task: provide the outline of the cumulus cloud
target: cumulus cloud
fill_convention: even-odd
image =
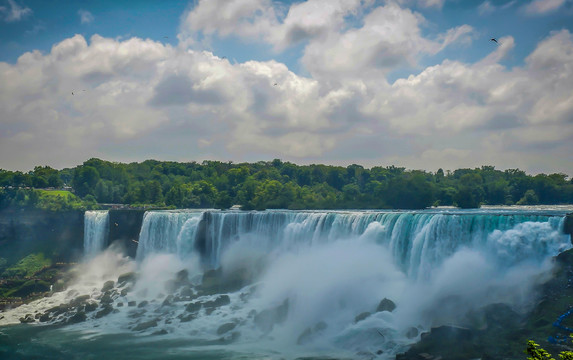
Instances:
[[[94,21],[94,17],[90,12],[86,10],[80,9],[78,12],[79,17],[80,15],[80,20],[81,24],[88,24],[93,22]]]
[[[459,40],[467,42],[471,40],[469,36],[473,30],[470,26],[465,25],[449,30],[444,34],[439,35],[437,40],[430,40],[422,35],[421,24],[426,21],[421,15],[408,9],[404,9],[393,2],[373,9],[364,19],[363,27],[350,29],[340,34],[333,34],[324,40],[312,42],[306,47],[302,62],[313,75],[318,78],[333,77],[345,77],[362,78],[382,77],[390,71],[402,67],[411,67],[416,66],[418,57],[427,54],[433,55],[439,52],[449,45]]]
[[[243,31],[263,40],[275,35],[282,47],[306,40],[301,60],[309,75],[296,74],[279,61],[250,61],[234,64],[207,51],[135,38],[122,40],[93,36],[89,41],[78,35],[55,44],[49,53],[31,52],[22,55],[15,64],[0,63],[0,163],[7,167],[29,169],[36,165],[71,166],[95,155],[117,161],[135,161],[151,157],[186,161],[208,159],[252,161],[276,157],[297,162],[361,163],[367,166],[397,164],[405,167],[432,169],[491,164],[501,167],[519,167],[529,171],[570,171],[573,163],[565,154],[573,152],[573,96],[573,37],[568,30],[556,31],[541,41],[521,65],[509,68],[501,64],[515,46],[513,37],[499,37],[499,45],[474,64],[447,60],[390,83],[387,74],[403,66],[417,66],[419,56],[437,54],[450,44],[470,41],[474,30],[465,24],[429,39],[421,29],[426,20],[419,14],[391,2],[379,7],[362,1],[330,3],[330,8],[298,8],[321,2],[304,3],[279,11],[273,3],[262,0],[225,2],[220,17],[221,27],[195,23],[200,32],[232,35],[236,26],[221,19],[250,23],[254,27]],[[189,14],[199,10],[211,15],[208,3],[200,2],[182,21],[189,31]],[[344,20],[348,14],[362,19],[350,27]],[[324,20],[311,22],[313,14]]]
[[[565,0],[535,0],[524,6],[524,8],[526,13],[532,15],[538,15],[548,13],[556,10],[562,6],[565,2]]]
[[[19,5],[15,0],[8,0],[8,7],[4,6],[0,6],[0,12],[4,21],[9,22],[15,22],[20,21],[32,14],[32,10],[28,7]]]

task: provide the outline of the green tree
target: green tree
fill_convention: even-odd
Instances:
[[[83,198],[84,197],[89,194],[94,195],[95,187],[100,179],[99,173],[95,167],[89,166],[82,166],[77,168],[73,175],[72,185],[77,195]]]
[[[554,358],[544,349],[538,344],[531,340],[530,339],[527,343],[526,353],[530,356],[526,360],[554,360]],[[573,360],[573,351],[563,351],[559,353],[559,358],[562,360]]]

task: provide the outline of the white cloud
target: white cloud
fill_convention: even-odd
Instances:
[[[491,3],[491,1],[487,0],[488,1],[484,1],[478,8],[478,11],[480,15],[486,15],[494,13],[494,12],[507,9],[517,4],[517,0],[510,1],[504,4],[497,6]]]
[[[16,22],[24,19],[32,14],[32,10],[29,8],[24,6],[20,6],[15,0],[8,0],[9,7],[4,6],[0,7],[0,13],[3,13],[3,19],[7,22]]]
[[[532,15],[536,15],[548,13],[556,10],[562,6],[565,2],[565,0],[533,0],[532,2],[524,6],[525,12]]]
[[[271,3],[260,0],[235,4],[236,8],[218,15],[246,22],[236,13],[265,18],[265,11],[278,19],[269,32],[255,32],[260,39],[273,35],[283,42],[280,46],[306,40],[302,61],[310,75],[297,75],[278,61],[232,63],[207,51],[199,51],[136,38],[121,40],[94,36],[88,41],[78,34],[55,45],[46,55],[37,51],[24,54],[15,64],[0,63],[0,162],[4,167],[30,169],[35,165],[71,166],[95,155],[116,161],[134,161],[152,157],[186,161],[208,159],[244,161],[278,158],[298,162],[361,163],[367,166],[392,165],[431,169],[490,164],[500,167],[519,167],[529,171],[571,171],[573,160],[565,155],[573,152],[573,65],[573,36],[566,30],[555,32],[540,42],[520,67],[508,68],[499,63],[514,49],[513,37],[500,37],[498,46],[492,43],[492,52],[473,64],[447,60],[389,84],[387,74],[398,67],[417,64],[419,56],[436,54],[451,44],[470,41],[474,30],[465,24],[429,39],[420,30],[426,20],[416,12],[400,8],[396,3],[367,9],[364,16],[359,15],[367,3],[331,3],[331,8],[308,9],[300,15],[292,8],[281,17]],[[352,13],[362,20],[350,28],[343,19]],[[303,29],[299,38],[287,34],[297,28]],[[235,26],[222,22],[222,27],[231,34]],[[322,18],[315,28],[307,16]],[[223,31],[213,25],[211,33]]]
[[[81,9],[79,10],[78,11],[78,15],[80,16],[80,20],[81,24],[88,24],[93,22],[94,21],[94,17],[90,12],[86,10]]]
[[[357,78],[363,78],[384,77],[388,72],[397,68],[416,66],[418,57],[427,54],[435,54],[454,42],[462,40],[468,42],[473,29],[467,25],[463,25],[457,28],[448,30],[445,34],[440,35],[436,42],[423,36],[420,27],[425,20],[422,16],[408,9],[404,9],[393,3],[387,5],[375,8],[365,17],[363,26],[359,28],[352,28],[340,34],[334,33],[324,40],[311,42],[305,49],[302,62],[314,76],[321,79],[350,77]]]

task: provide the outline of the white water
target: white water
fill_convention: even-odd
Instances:
[[[107,243],[109,228],[109,214],[107,210],[100,210],[98,211],[86,211],[84,215],[84,256],[90,258],[96,255],[106,247]]]
[[[107,334],[130,332],[135,323],[158,319],[158,326],[137,334],[150,341],[158,337],[144,337],[159,329],[167,330],[164,341],[185,340],[189,345],[169,348],[170,353],[184,354],[210,350],[225,351],[229,357],[290,359],[302,356],[323,356],[390,359],[419,339],[405,336],[413,328],[423,331],[441,324],[464,324],[466,313],[489,304],[502,302],[524,312],[536,298],[533,289],[551,270],[551,257],[570,247],[569,236],[562,233],[563,215],[552,212],[487,210],[483,211],[361,212],[302,212],[280,211],[254,212],[222,212],[154,211],[146,213],[141,231],[136,263],[128,261],[109,250],[92,260],[83,271],[105,267],[105,275],[95,270],[91,279],[81,278],[71,290],[97,297],[102,284],[131,268],[138,268],[140,277],[132,290],[115,301],[116,314],[66,327],[72,331],[80,331],[90,340]],[[230,294],[230,304],[222,306],[209,315],[203,310],[191,322],[181,322],[177,316],[187,314],[185,307],[189,301],[165,307],[160,304],[169,292],[167,285],[179,269],[187,269],[193,282],[198,284],[203,268],[220,267],[228,275],[244,269],[255,285]],[[288,299],[289,306],[285,321],[275,325],[270,332],[262,331],[255,323],[252,313],[277,307]],[[239,339],[231,344],[210,343],[229,334],[217,334],[218,327],[229,322],[237,323],[235,331],[240,333]],[[117,303],[150,301],[141,319],[131,317],[136,308],[117,307]],[[392,299],[398,307],[392,312],[374,312],[382,298]],[[38,303],[0,321],[16,321],[27,312],[48,306]],[[327,325],[301,340],[301,334],[321,323]],[[355,323],[355,316],[366,311],[373,313],[365,320]],[[214,295],[202,297],[200,301],[214,300]],[[55,301],[41,300],[52,306]]]

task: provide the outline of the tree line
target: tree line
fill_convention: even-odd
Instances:
[[[76,167],[57,170],[47,166],[38,166],[26,173],[17,171],[0,170],[0,207],[13,206],[46,207],[49,201],[37,194],[38,189],[71,186],[73,193],[58,200],[61,204],[52,205],[55,210],[83,207],[95,208],[97,203],[120,203],[135,206],[148,205],[173,208],[228,208],[236,204],[246,209],[418,209],[433,206],[457,206],[463,208],[474,208],[484,205],[498,205],[573,204],[573,179],[562,173],[530,175],[518,169],[499,170],[491,166],[446,171],[439,169],[435,172],[412,170],[394,166],[365,168],[355,164],[346,167],[317,164],[309,165],[298,165],[280,160],[239,163],[215,161],[191,162],[178,162],[149,160],[139,163],[119,163],[93,158]]]

